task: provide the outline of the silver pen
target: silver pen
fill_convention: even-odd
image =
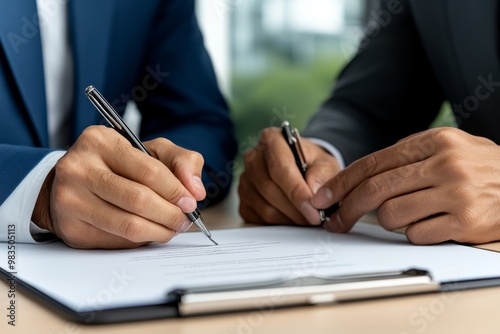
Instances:
[[[114,129],[122,135],[135,147],[147,154],[151,156],[151,155],[139,139],[130,129],[121,117],[109,103],[94,86],[89,86],[85,89],[85,93],[90,100],[102,115]],[[188,218],[216,245],[219,245],[212,239],[210,231],[206,227],[203,222],[200,210],[197,208],[192,212],[187,214]]]

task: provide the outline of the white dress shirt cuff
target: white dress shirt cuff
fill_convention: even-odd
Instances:
[[[337,160],[339,164],[341,170],[345,168],[345,162],[343,157],[339,150],[336,147],[324,140],[316,138],[307,137],[307,139],[320,146],[335,157]]]
[[[65,151],[56,151],[50,153],[41,160],[30,172],[16,188],[0,207],[0,241],[7,241],[7,225],[15,225],[15,241],[21,243],[34,243],[44,241],[53,240],[54,238],[50,232],[42,229],[31,222],[32,213],[42,185],[50,170],[54,167],[57,162],[65,153]]]

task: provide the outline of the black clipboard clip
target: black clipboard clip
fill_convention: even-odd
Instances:
[[[249,285],[215,286],[202,288],[184,289],[178,289],[168,293],[168,300],[177,300],[179,316],[187,316],[255,310],[263,308],[270,309],[297,306],[316,305],[368,299],[421,293],[439,291],[439,284],[433,281],[431,276],[426,270],[410,269],[405,271],[341,276],[328,278],[312,277],[300,277],[282,281]]]

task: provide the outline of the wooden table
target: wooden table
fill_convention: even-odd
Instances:
[[[447,292],[356,302],[334,305],[280,309],[178,319],[169,319],[105,325],[83,325],[70,322],[44,307],[44,305],[17,291],[16,302],[17,306],[16,321],[17,327],[7,325],[7,285],[3,281],[0,285],[0,333],[42,333],[47,334],[128,333],[191,333],[202,334],[221,333],[225,334],[298,333],[382,333],[387,334],[442,333],[500,333],[500,287],[463,291]],[[211,229],[246,226],[238,215],[236,195],[219,205],[202,212]],[[494,243],[483,246],[500,252],[500,243]]]

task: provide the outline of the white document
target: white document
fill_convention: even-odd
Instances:
[[[74,250],[59,242],[44,244],[16,244],[16,276],[49,296],[75,310],[82,312],[121,307],[162,304],[168,292],[176,288],[189,288],[225,284],[257,283],[312,275],[323,277],[339,275],[405,270],[412,268],[428,270],[437,282],[447,282],[500,277],[500,253],[462,246],[451,243],[432,246],[416,246],[409,243],[403,235],[388,232],[377,226],[359,222],[349,234],[332,234],[320,228],[309,227],[267,226],[212,231],[213,237],[220,245],[215,247],[201,232],[191,232],[179,235],[167,244],[154,244],[131,250]],[[7,244],[0,244],[0,265],[7,272]]]

